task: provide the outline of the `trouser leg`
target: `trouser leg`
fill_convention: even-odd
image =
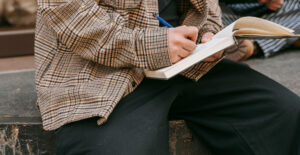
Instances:
[[[120,101],[105,124],[98,126],[96,123],[97,118],[88,119],[72,123],[64,126],[56,132],[57,150],[57,154],[70,155],[70,154],[87,155],[169,155],[168,130],[168,111],[171,104],[177,95],[176,89],[169,89],[175,85],[171,83],[175,81],[173,80],[168,81],[150,80],[144,80],[140,86],[131,94]]]
[[[184,119],[190,129],[196,133],[211,149],[215,154],[242,155],[290,155],[295,155],[300,154],[300,101],[299,97],[277,83],[245,66],[240,64],[225,60],[219,64],[205,76],[196,83],[190,82],[186,84],[179,96],[172,105],[170,112],[171,119]]]
[[[68,124],[59,129],[56,133],[56,138],[57,154],[104,154],[115,155],[113,154],[132,155],[151,155],[155,154],[164,155],[168,155],[168,114],[171,104],[170,116],[174,119],[185,119],[189,127],[205,142],[209,145],[216,154],[228,154],[232,155],[237,154],[299,154],[299,98],[295,95],[275,82],[256,72],[244,66],[225,60],[218,65],[197,83],[191,81],[182,77],[177,77],[168,81],[150,80],[144,80],[140,86],[131,94],[120,101],[114,110],[106,123],[100,126],[95,125],[98,118],[88,119]]]

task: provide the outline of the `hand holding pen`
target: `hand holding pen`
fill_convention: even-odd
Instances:
[[[175,63],[186,57],[190,55],[192,51],[196,48],[196,42],[198,35],[198,28],[197,28],[193,26],[180,26],[175,28],[163,19],[154,13],[153,16],[157,18],[162,24],[169,28],[168,33],[168,45],[170,58],[172,63]],[[209,57],[204,60],[206,62],[212,62],[217,60],[223,57],[223,51],[221,51]],[[214,35],[212,32],[205,32],[201,38],[201,42],[204,43],[208,42],[208,41],[212,40],[212,39]]]
[[[168,29],[168,45],[170,58],[172,63],[175,63],[186,57],[190,55],[192,51],[196,48],[196,42],[198,34],[198,28],[197,28],[193,26],[181,26],[174,28],[168,23],[166,21],[159,17],[155,14],[154,16],[163,24],[170,29]]]

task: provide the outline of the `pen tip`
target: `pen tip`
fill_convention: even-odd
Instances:
[[[156,17],[158,15],[155,13],[153,13],[153,16]]]

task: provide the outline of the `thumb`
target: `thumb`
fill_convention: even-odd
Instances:
[[[214,35],[212,32],[207,32],[202,36],[201,41],[203,43],[205,43],[211,40],[212,40],[212,39]]]

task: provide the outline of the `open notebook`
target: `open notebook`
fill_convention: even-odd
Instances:
[[[176,75],[195,64],[216,53],[235,44],[236,43],[235,38],[261,39],[287,38],[296,37],[300,37],[300,34],[294,34],[294,30],[289,29],[280,25],[260,18],[252,17],[242,17],[231,24],[215,35],[212,40],[206,43],[202,44],[198,44],[196,48],[191,55],[183,59],[176,63],[171,66],[152,71],[150,70],[145,70],[144,72],[146,77],[151,78],[164,79],[166,80]]]

